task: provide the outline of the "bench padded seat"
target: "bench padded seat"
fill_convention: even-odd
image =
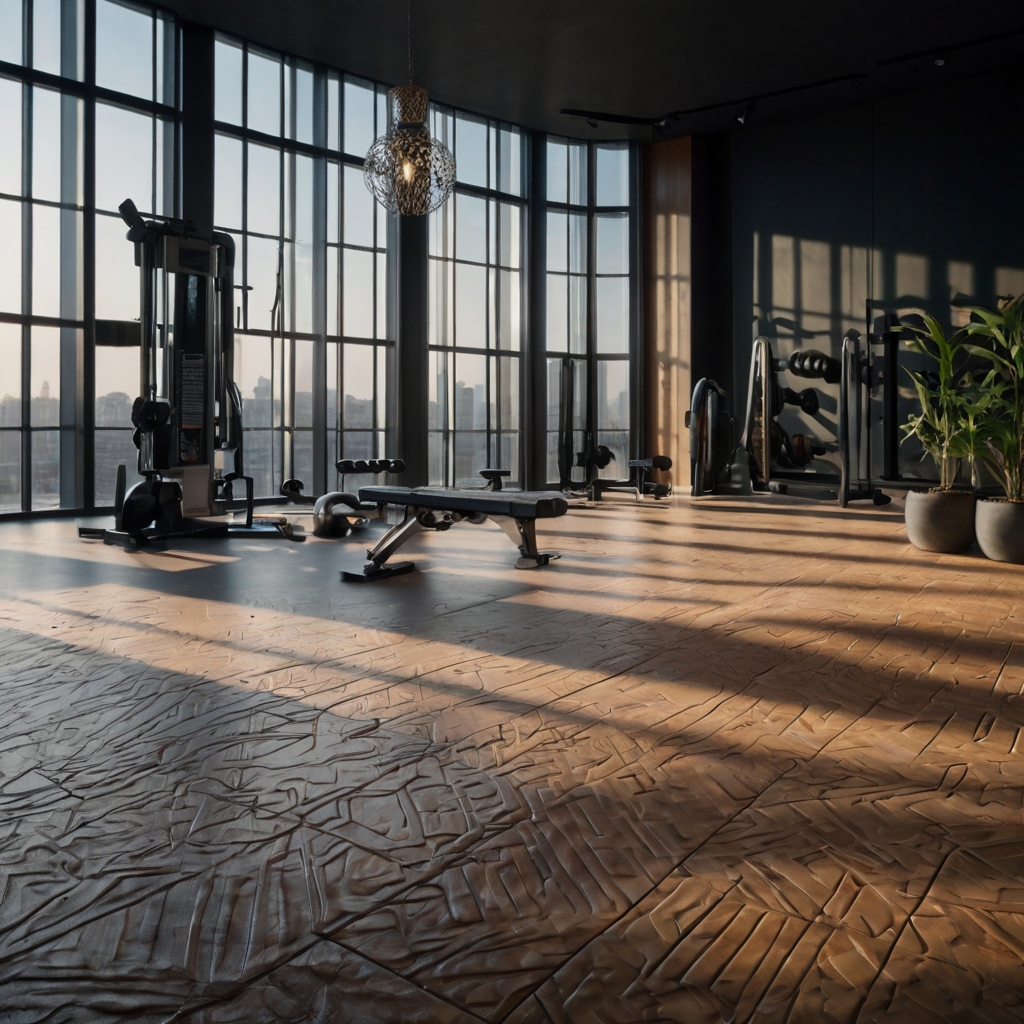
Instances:
[[[359,489],[359,501],[382,503],[464,513],[478,513],[524,519],[556,518],[566,514],[569,505],[560,493],[551,491],[523,492],[430,488],[409,488],[397,486],[367,486]]]

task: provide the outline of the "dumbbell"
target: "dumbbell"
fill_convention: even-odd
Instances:
[[[360,460],[344,459],[336,461],[336,470],[343,475],[358,473],[367,473],[378,474],[386,472],[395,473],[401,473],[407,468],[403,459],[393,459],[383,458],[379,459]]]
[[[804,413],[813,416],[818,413],[820,406],[817,392],[812,388],[807,388],[798,392],[785,386],[782,391],[783,401],[787,404],[796,405],[800,407]]]
[[[808,378],[824,379],[826,383],[838,383],[841,377],[841,364],[839,360],[829,356],[818,350],[808,349],[795,351],[785,360],[780,362],[779,369],[787,369],[796,376]]]

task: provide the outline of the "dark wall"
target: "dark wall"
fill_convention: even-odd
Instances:
[[[998,295],[1024,290],[1024,137],[1018,129],[1024,102],[1024,73],[1013,72],[917,92],[786,123],[738,131],[732,135],[732,279],[733,395],[742,401],[752,339],[759,332],[774,338],[781,355],[796,347],[838,348],[844,331],[852,325],[864,331],[866,299],[878,310],[924,308],[948,323],[957,316],[949,301],[958,291],[991,306]]]

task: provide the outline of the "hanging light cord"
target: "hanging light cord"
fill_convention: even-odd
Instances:
[[[414,69],[412,53],[412,0],[408,0],[408,57],[409,79],[409,85],[413,84]]]

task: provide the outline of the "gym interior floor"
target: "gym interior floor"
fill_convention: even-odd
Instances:
[[[410,544],[426,571],[370,585],[341,585],[338,567],[359,562],[365,537],[340,541],[216,541],[135,553],[77,540],[72,520],[2,526],[0,797],[0,1021],[455,1022],[1021,1021],[1024,1016],[1024,568],[921,552],[908,545],[898,510],[848,510],[785,499],[634,504],[626,499],[539,525],[563,560],[536,572],[513,571],[514,549],[495,527],[462,525]]]

